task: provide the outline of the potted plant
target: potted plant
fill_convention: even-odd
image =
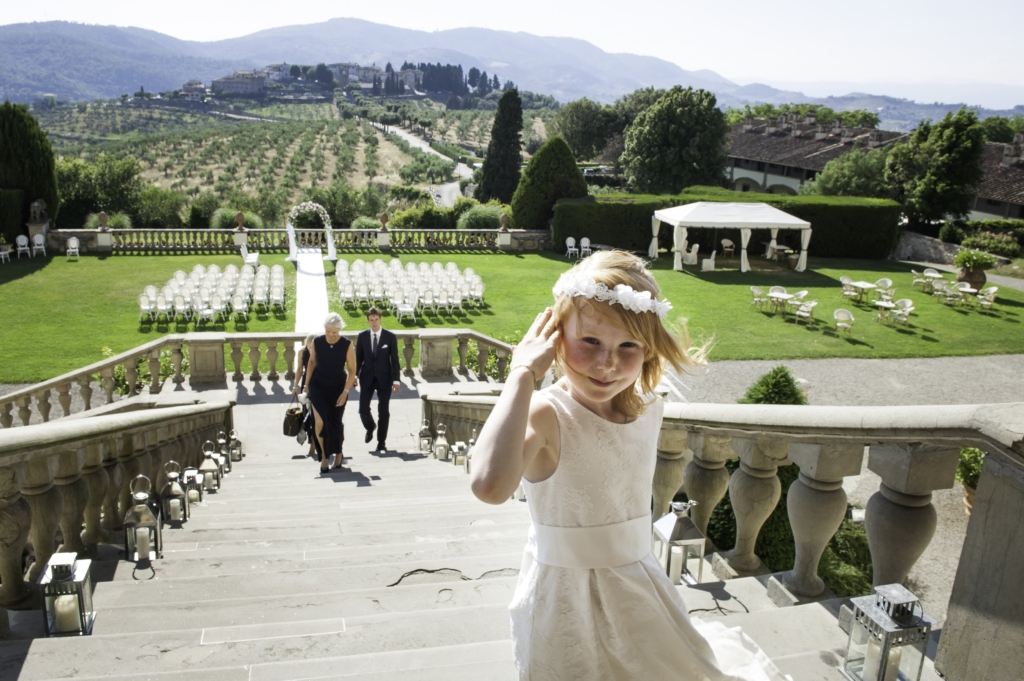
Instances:
[[[985,454],[981,450],[974,448],[963,448],[961,450],[956,475],[956,480],[962,483],[964,491],[964,502],[969,516],[971,513]]]
[[[990,254],[980,250],[964,248],[960,250],[954,258],[953,264],[959,268],[956,281],[969,283],[974,290],[979,290],[985,286],[987,279],[984,271],[995,266],[997,260]]]

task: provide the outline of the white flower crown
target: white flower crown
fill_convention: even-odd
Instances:
[[[555,296],[563,295],[571,297],[582,296],[588,298],[619,305],[635,313],[648,312],[654,312],[663,320],[673,307],[667,300],[659,301],[653,298],[649,291],[637,291],[627,285],[619,284],[612,289],[580,273],[569,271],[561,275],[552,290]]]

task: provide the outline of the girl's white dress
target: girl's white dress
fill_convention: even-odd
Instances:
[[[580,405],[563,386],[556,384],[538,394],[555,406],[560,430],[560,459],[555,474],[540,483],[523,482],[533,522],[516,590],[510,607],[516,662],[521,680],[535,681],[676,679],[688,681],[773,680],[787,679],[741,629],[690,618],[682,599],[651,551],[650,505],[657,444],[664,404],[651,394],[646,412],[630,424],[613,424]]]

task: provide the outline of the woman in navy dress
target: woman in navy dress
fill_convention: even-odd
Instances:
[[[328,473],[331,455],[335,455],[333,469],[341,469],[343,460],[342,450],[344,435],[342,420],[344,409],[350,390],[356,379],[355,370],[355,352],[351,341],[340,334],[345,322],[337,313],[330,313],[325,320],[325,334],[314,338],[306,371],[306,385],[316,424],[315,430],[322,455],[321,462],[321,473]]]

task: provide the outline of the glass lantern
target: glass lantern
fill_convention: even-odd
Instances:
[[[448,459],[450,448],[446,438],[446,427],[443,423],[439,423],[437,427],[437,434],[433,444],[433,454],[436,459],[447,461]]]
[[[922,672],[928,641],[935,620],[924,613],[919,600],[908,590],[899,583],[875,587],[875,594],[851,599],[853,617],[846,659],[841,671],[850,681],[919,681]]]
[[[212,491],[216,491],[220,488],[222,479],[222,472],[218,461],[216,452],[212,447],[212,442],[208,440],[204,445],[203,452],[204,458],[199,467],[199,472],[203,474],[204,491],[208,492]],[[207,449],[205,444],[210,444],[211,448]]]
[[[227,434],[224,430],[220,430],[217,435],[216,439],[217,451],[221,454],[226,456],[228,452],[229,439]]]
[[[203,499],[204,483],[204,475],[198,471],[196,467],[189,467],[184,470],[182,478],[187,497],[189,504],[202,503]]]
[[[137,475],[130,484],[132,506],[127,513],[124,522],[126,560],[133,562],[151,560],[162,557],[162,544],[160,510],[150,502],[151,482],[145,475]]]
[[[164,467],[167,480],[160,494],[162,517],[163,523],[175,522],[179,524],[187,520],[189,515],[189,498],[180,478],[181,474],[181,466],[173,460],[166,463]]]
[[[65,552],[52,554],[38,581],[42,591],[44,604],[43,611],[46,636],[90,635],[95,617],[92,604],[91,561],[87,559],[78,560],[74,552]]]
[[[217,443],[218,460],[222,473],[222,477],[226,474],[231,472],[232,468],[229,453],[230,442],[227,434],[222,429],[217,436]]]
[[[477,430],[474,428],[464,456],[464,470],[466,474],[470,473],[471,460],[477,434]]]
[[[702,570],[704,561],[705,537],[689,516],[689,509],[698,504],[694,501],[671,503],[671,511],[653,524],[654,540],[654,552],[663,568],[674,584],[688,583],[699,584],[702,577]],[[689,571],[688,562],[691,556],[698,560],[696,577]]]
[[[428,419],[424,419],[418,435],[419,441],[419,449],[421,453],[428,454],[433,453],[433,439]]]
[[[466,443],[462,441],[458,441],[451,447],[451,459],[454,466],[464,466],[465,454],[467,447]]]
[[[231,429],[229,436],[230,440],[228,450],[229,457],[232,462],[236,462],[241,461],[243,456],[242,451],[242,445],[237,430]]]

